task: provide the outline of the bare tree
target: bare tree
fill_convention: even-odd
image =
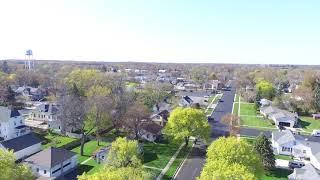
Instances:
[[[139,133],[141,129],[141,125],[148,119],[150,115],[147,107],[144,105],[138,102],[137,102],[128,108],[128,109],[123,118],[123,122],[122,126],[129,132],[134,135],[137,140],[139,137]]]
[[[228,114],[222,117],[222,122],[228,126],[230,135],[232,136],[236,136],[239,132],[240,128],[240,118],[237,116],[232,114]]]

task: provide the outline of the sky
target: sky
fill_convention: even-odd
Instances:
[[[183,63],[199,62],[206,63],[291,64],[320,64],[320,0],[192,0],[9,0],[0,0],[0,59],[23,59],[26,49],[33,49],[34,59],[63,60],[110,61],[174,62]]]

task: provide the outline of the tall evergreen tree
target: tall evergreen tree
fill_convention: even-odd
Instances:
[[[254,147],[259,154],[260,154],[263,164],[264,168],[268,170],[274,169],[275,167],[275,159],[272,148],[270,140],[263,134],[260,134],[256,139],[254,146]]]
[[[317,111],[320,111],[320,80],[316,83],[314,91],[315,101],[315,106]]]

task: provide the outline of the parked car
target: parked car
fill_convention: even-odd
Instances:
[[[312,135],[313,136],[320,137],[320,130],[313,130]]]
[[[211,117],[211,115],[207,115],[208,122],[209,121],[214,121],[214,119],[215,118]]]
[[[290,161],[289,162],[289,168],[293,169],[296,168],[300,168],[306,165],[303,163],[305,162],[294,160]]]

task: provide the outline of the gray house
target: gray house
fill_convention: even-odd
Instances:
[[[55,148],[51,147],[51,148],[46,149],[24,160],[25,163],[30,166],[35,175],[39,177],[52,178],[57,178],[66,173],[69,172],[77,166],[77,154],[71,151],[65,150],[66,149]]]
[[[293,173],[288,176],[288,179],[291,180],[315,180],[320,179],[320,178],[319,174],[318,174],[316,169],[310,164],[307,164],[301,168],[295,168]]]

